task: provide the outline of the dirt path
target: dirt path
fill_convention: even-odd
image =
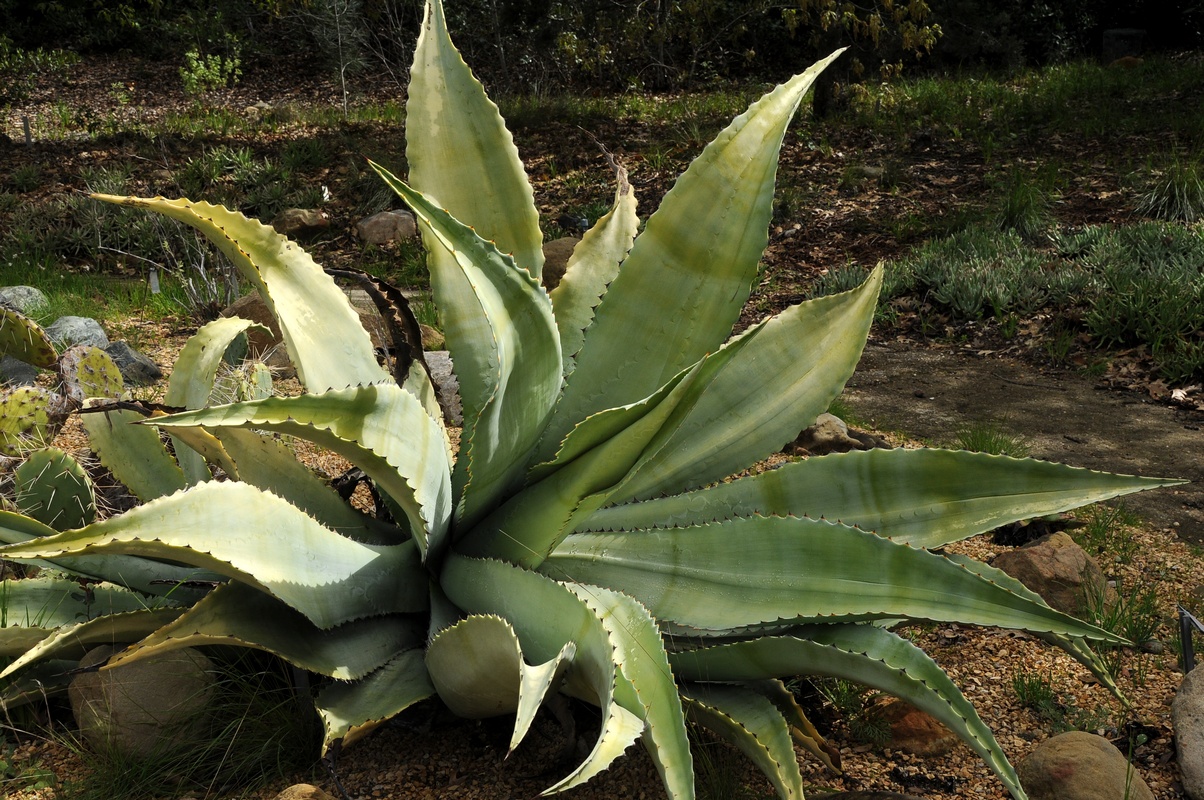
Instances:
[[[954,441],[958,428],[974,422],[1003,421],[1007,430],[1022,434],[1029,440],[1032,456],[1084,467],[1122,473],[1186,478],[1193,483],[1126,497],[1125,504],[1160,529],[1173,529],[1184,542],[1204,546],[1204,414],[1157,404],[1136,394],[1097,388],[1093,380],[1071,372],[1044,370],[1005,358],[981,357],[949,347],[920,346],[905,342],[870,343],[844,395],[856,411],[882,429],[893,429],[942,445]]]

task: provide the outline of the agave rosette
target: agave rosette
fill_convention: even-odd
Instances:
[[[1100,672],[1087,642],[1116,642],[1115,636],[1052,609],[1016,581],[984,564],[930,550],[1008,523],[1171,482],[965,452],[885,449],[811,458],[752,476],[726,480],[778,450],[827,408],[854,369],[869,331],[882,274],[852,292],[805,302],[731,337],[767,241],[778,153],[793,114],[828,58],[768,93],[710,143],[639,231],[634,193],[620,168],[613,208],[579,242],[562,281],[550,295],[541,287],[542,237],[529,183],[503,119],[450,42],[439,1],[428,2],[407,104],[408,183],[373,165],[420,220],[436,305],[460,386],[465,422],[456,455],[422,364],[391,372],[383,367],[343,292],[302,249],[270,228],[221,207],[187,200],[100,198],[169,215],[200,230],[225,252],[273,310],[306,393],[209,406],[219,357],[248,323],[227,320],[204,327],[181,355],[167,403],[193,409],[148,420],[175,438],[177,459],[131,410],[88,415],[95,448],[145,503],[122,515],[59,533],[18,514],[0,515],[1,554],[128,586],[128,575],[176,570],[131,588],[169,595],[198,569],[218,587],[143,608],[35,628],[6,650],[16,699],[24,676],[100,640],[138,640],[110,665],[188,644],[233,644],[263,649],[332,680],[316,694],[327,750],[434,694],[464,717],[514,714],[516,747],[549,693],[560,692],[599,705],[605,721],[588,757],[547,791],[568,789],[599,773],[638,738],[651,754],[670,798],[695,796],[687,719],[711,729],[751,756],[784,798],[803,797],[795,744],[828,762],[826,745],[778,679],[798,675],[836,675],[898,695],[942,720],[980,755],[1018,799],[1025,793],[990,731],[942,670],[918,648],[877,622],[913,619],[1031,630]],[[388,514],[362,514],[298,463],[279,435],[304,439],[342,455],[367,475]]]

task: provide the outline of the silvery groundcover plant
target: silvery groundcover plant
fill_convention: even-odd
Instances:
[[[980,755],[1017,799],[1026,796],[995,738],[954,684],[922,651],[890,628],[909,619],[1029,630],[1107,679],[1089,645],[1118,637],[1054,610],[1012,578],[982,563],[932,550],[1002,525],[1170,482],[1098,473],[1045,462],[939,450],[880,450],[816,457],[733,479],[789,442],[835,399],[861,356],[881,281],[880,270],[854,291],[799,304],[732,337],[767,241],[779,147],[799,103],[829,57],[765,95],[709,144],[641,228],[631,186],[617,167],[614,207],[578,243],[563,281],[550,295],[540,286],[542,237],[530,185],[504,122],[450,42],[439,0],[431,0],[417,47],[407,107],[408,182],[375,168],[420,220],[432,287],[463,398],[464,426],[455,452],[420,350],[383,367],[342,290],[301,248],[264,225],[218,206],[185,200],[100,197],[184,221],[210,238],[254,285],[276,317],[305,392],[275,397],[263,370],[249,372],[234,403],[212,404],[220,357],[251,323],[228,318],[203,326],[179,355],[165,401],[179,411],[151,416],[93,398],[82,418],[96,454],[142,503],[119,516],[96,518],[89,484],[61,453],[34,453],[55,467],[27,471],[20,512],[0,512],[0,557],[53,568],[41,578],[5,582],[0,651],[8,705],[62,682],[63,667],[95,642],[134,641],[109,666],[185,645],[223,644],[262,649],[324,678],[313,695],[328,750],[433,695],[465,718],[513,715],[516,747],[546,698],[558,692],[598,706],[603,723],[587,757],[547,791],[568,790],[604,770],[637,740],[650,752],[669,798],[695,796],[688,722],[707,728],[748,754],[785,799],[803,796],[795,745],[827,761],[823,740],[780,681],[796,675],[838,676],[889,692],[938,717]],[[360,511],[300,463],[287,443],[292,436],[337,453],[365,473],[376,498],[374,513]],[[80,577],[90,579],[89,619],[81,622]],[[43,334],[14,318],[27,351]],[[405,311],[395,299],[394,328],[405,333]]]

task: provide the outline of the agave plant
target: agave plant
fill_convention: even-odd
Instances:
[[[18,679],[47,659],[71,658],[91,641],[135,640],[109,667],[161,650],[196,644],[233,644],[266,650],[330,680],[315,694],[327,751],[434,694],[466,718],[514,714],[514,748],[549,695],[561,693],[599,706],[604,723],[589,755],[547,791],[564,790],[589,780],[640,739],[673,799],[695,796],[687,720],[709,728],[750,755],[785,799],[804,795],[794,744],[831,764],[824,742],[778,679],[803,674],[840,676],[898,695],[941,719],[987,762],[1017,799],[1025,794],[993,735],[947,676],[917,647],[889,630],[891,621],[914,619],[1028,629],[1102,674],[1087,644],[1117,637],[1052,609],[1016,581],[982,563],[932,550],[1018,519],[1053,513],[1169,481],[1109,475],[1043,462],[937,450],[883,450],[810,458],[751,475],[742,471],[780,449],[828,407],[858,362],[875,308],[881,272],[853,291],[803,303],[731,337],[766,244],[778,154],[791,118],[826,59],[765,95],[708,145],[639,232],[634,194],[620,167],[613,208],[579,242],[561,284],[549,296],[540,285],[542,239],[530,184],[500,115],[451,44],[439,0],[430,0],[418,45],[407,106],[408,183],[375,166],[419,218],[437,306],[461,390],[465,421],[455,453],[421,358],[385,369],[340,289],[302,249],[272,229],[219,206],[185,200],[101,197],[170,216],[199,229],[224,251],[272,309],[305,392],[208,407],[212,370],[234,328],[204,329],[175,367],[173,404],[191,409],[125,423],[129,410],[88,416],[115,470],[147,502],[125,513],[60,533],[11,512],[0,517],[4,558],[32,560],[170,597],[154,607],[37,628],[3,674]],[[298,463],[279,436],[306,439],[361,468],[379,499],[373,514],[357,510]],[[175,437],[178,467],[150,425]],[[186,573],[203,569],[213,589]]]

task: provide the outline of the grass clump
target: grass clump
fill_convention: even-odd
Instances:
[[[1003,420],[987,420],[966,425],[957,430],[954,446],[968,451],[1022,458],[1030,456],[1031,450],[1028,440],[1023,436],[1008,430]]]
[[[1158,176],[1140,197],[1136,209],[1138,214],[1152,219],[1193,223],[1204,217],[1204,182],[1199,165],[1194,162],[1182,162],[1176,159]]]

